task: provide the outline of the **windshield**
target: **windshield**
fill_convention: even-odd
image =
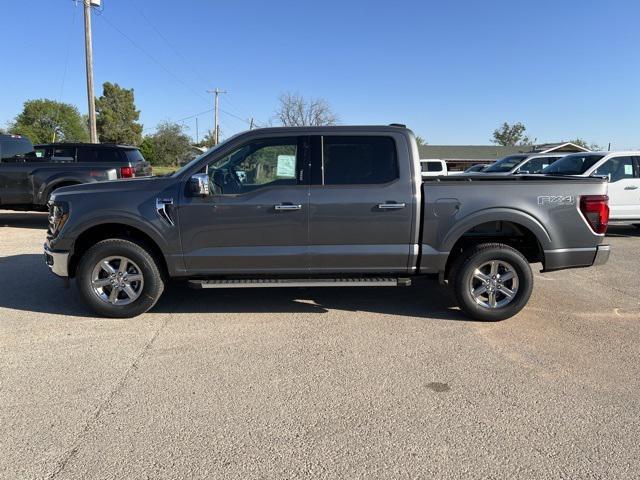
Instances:
[[[514,155],[503,158],[497,161],[482,172],[488,173],[497,172],[501,173],[510,171],[518,165],[521,161],[527,157],[526,155]]]
[[[605,156],[601,154],[572,154],[564,157],[545,168],[541,173],[546,174],[573,175],[579,175],[583,174]]]

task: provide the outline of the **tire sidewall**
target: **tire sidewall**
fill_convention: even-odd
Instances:
[[[485,321],[494,321],[506,319],[518,313],[527,303],[533,290],[533,276],[530,265],[520,253],[508,247],[501,247],[497,246],[493,248],[479,248],[464,259],[455,279],[455,293],[462,310],[473,318]],[[499,260],[504,261],[512,265],[518,276],[519,284],[515,299],[503,307],[495,309],[489,309],[478,304],[472,296],[468,286],[475,269],[481,265],[492,260]]]
[[[97,243],[86,252],[80,261],[76,281],[81,294],[89,306],[100,315],[116,318],[129,318],[142,314],[154,306],[162,293],[164,287],[162,279],[157,266],[152,256],[144,250],[142,246],[126,240],[110,239]],[[105,303],[94,293],[91,283],[93,270],[100,260],[112,256],[123,256],[128,258],[139,266],[144,282],[141,294],[135,301],[127,305],[113,305]]]

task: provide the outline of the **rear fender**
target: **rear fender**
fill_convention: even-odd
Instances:
[[[519,210],[504,208],[496,208],[476,212],[472,214],[460,221],[456,222],[452,229],[446,233],[438,249],[441,251],[450,252],[458,240],[467,232],[475,227],[484,223],[501,221],[504,222],[509,222],[526,228],[534,234],[543,250],[549,248],[551,244],[551,237],[548,231],[539,220],[529,214]]]

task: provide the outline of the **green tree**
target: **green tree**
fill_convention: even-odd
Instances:
[[[155,153],[154,143],[151,138],[151,136],[145,136],[143,140],[140,145],[140,151],[146,160],[153,164],[158,164],[156,157],[156,151]]]
[[[185,134],[181,125],[170,122],[164,122],[159,124],[154,134],[145,137],[142,143],[141,150],[146,159],[156,165],[171,166],[175,166],[192,156],[191,140],[189,136]]]
[[[418,146],[428,145],[426,144],[428,144],[423,137],[419,135],[415,135],[415,139]]]
[[[504,122],[498,129],[494,130],[493,135],[492,142],[499,145],[506,146],[521,146],[532,145],[537,139],[531,139],[525,135],[526,128],[524,124],[520,122],[515,123],[511,125],[506,122]]]
[[[195,146],[199,147],[203,147],[210,148],[214,146],[214,139],[213,130],[209,130],[205,135]]]
[[[88,132],[87,127],[76,107],[72,105],[47,99],[37,99],[24,102],[23,110],[9,127],[10,132],[26,136],[34,143],[43,143],[55,141],[67,141],[71,142],[88,141]]]
[[[96,99],[96,121],[98,136],[101,142],[129,144],[132,145],[139,145],[142,140],[142,124],[136,122],[140,115],[134,104],[134,89],[125,89],[121,87],[116,83],[105,82],[103,85],[103,92],[102,96]]]

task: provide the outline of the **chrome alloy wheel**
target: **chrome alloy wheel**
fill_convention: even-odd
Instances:
[[[476,268],[469,282],[469,287],[472,298],[480,305],[486,308],[494,309],[503,307],[507,305],[516,297],[519,284],[519,279],[516,271],[512,265],[507,262],[500,260],[493,260],[483,264]]]
[[[118,256],[112,256],[103,259],[97,263],[92,272],[91,281],[92,290],[99,299],[106,303],[113,305],[127,305],[138,299],[143,290],[144,280],[141,270],[138,265],[126,257]]]

